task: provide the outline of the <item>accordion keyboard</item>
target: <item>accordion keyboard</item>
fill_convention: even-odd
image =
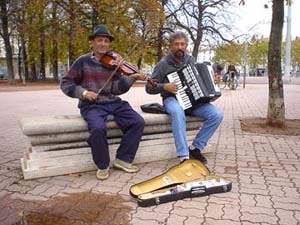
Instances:
[[[188,86],[183,86],[183,85],[179,77],[177,72],[174,72],[167,75],[167,76],[170,82],[174,82],[176,84],[178,91],[177,89],[176,97],[179,103],[182,107],[184,110],[189,108],[192,107],[192,103],[190,101],[186,91],[187,87]]]
[[[211,69],[207,65],[203,64],[189,64],[178,70],[167,75],[169,82],[173,82],[176,84],[178,91],[177,89],[176,97],[180,106],[185,110],[191,108],[199,103],[203,103],[212,101],[216,99],[221,96],[221,92],[214,84],[211,72],[210,73]]]

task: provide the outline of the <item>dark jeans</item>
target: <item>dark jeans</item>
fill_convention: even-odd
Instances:
[[[122,130],[123,134],[119,148],[117,150],[116,158],[131,163],[134,159],[136,153],[141,139],[145,122],[143,118],[135,111],[131,107],[128,102],[120,100],[112,103],[98,104],[89,105],[81,109],[81,114],[87,123],[90,134],[88,139],[88,143],[91,147],[93,159],[95,163],[99,169],[104,169],[108,167],[110,162],[109,152],[107,139],[106,134],[106,121],[108,115],[113,115],[115,121],[121,130]]]

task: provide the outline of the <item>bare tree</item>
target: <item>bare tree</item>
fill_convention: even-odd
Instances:
[[[173,1],[169,1],[167,5],[168,10],[175,20],[178,27],[186,31],[189,35],[193,43],[193,48],[192,55],[197,58],[200,45],[203,40],[204,36],[216,36],[220,38],[225,41],[230,41],[221,32],[221,30],[230,30],[230,26],[223,22],[221,18],[225,16],[226,13],[224,9],[231,4],[231,0],[191,0],[181,0],[176,3]]]
[[[163,47],[165,46],[164,41],[164,35],[167,33],[171,32],[175,29],[176,25],[174,18],[173,19],[174,15],[181,9],[170,11],[168,5],[170,1],[168,0],[158,0],[161,6],[161,10],[162,9],[165,16],[165,19],[162,19],[162,17],[159,21],[159,26],[157,36],[157,40],[155,40],[157,43],[157,58],[156,60],[158,63],[163,56]]]

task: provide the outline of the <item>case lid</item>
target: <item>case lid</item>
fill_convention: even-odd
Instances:
[[[208,176],[210,173],[206,166],[197,160],[193,160],[189,159],[191,160],[187,160],[180,164],[170,168],[168,171],[158,176],[140,183],[134,185],[130,187],[130,194],[136,197],[139,195],[154,191],[163,188],[176,185]]]

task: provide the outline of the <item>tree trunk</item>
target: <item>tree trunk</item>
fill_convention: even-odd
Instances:
[[[267,118],[266,124],[272,126],[277,126],[281,127],[285,125],[285,112],[284,99],[283,84],[281,70],[281,52],[282,32],[284,20],[284,0],[273,0],[273,5],[272,20],[270,38],[269,44],[268,61],[268,65],[269,93],[269,98]]]
[[[40,28],[39,32],[40,44],[40,64],[39,79],[45,80],[46,78],[45,68],[46,64],[45,55],[45,34],[44,25],[43,12],[40,16]]]
[[[98,12],[96,8],[94,7],[93,6],[93,10],[92,23],[92,28],[91,32],[93,32],[96,25],[97,25],[98,21]]]
[[[68,37],[69,41],[68,39],[68,66],[70,67],[73,63],[75,59],[74,49],[73,42],[73,35],[74,31],[73,26],[71,23],[70,26],[69,34],[71,34]]]
[[[162,53],[163,39],[163,22],[161,19],[160,22],[158,33],[157,40],[158,40],[157,47],[157,56],[156,63],[159,62],[162,57]]]
[[[57,82],[58,82],[58,46],[57,39],[56,41],[54,37],[53,42],[53,51],[52,55],[53,59],[52,57],[53,62],[52,60],[53,75],[53,79]]]
[[[73,36],[74,38],[75,27],[74,23],[76,19],[75,6],[75,4],[73,0],[72,0],[69,2],[70,6],[70,15],[69,26],[68,43],[68,63],[69,65],[67,66],[71,66],[75,60],[74,45],[73,41],[74,43]]]
[[[159,27],[157,37],[157,56],[156,63],[158,63],[163,56],[163,50],[162,52],[163,44],[163,37],[164,25],[164,21],[165,20],[161,19],[159,21]],[[161,6],[164,12],[165,12],[165,5],[167,4],[168,0],[161,0]]]
[[[32,82],[37,81],[37,77],[36,66],[34,60],[29,60],[31,61],[30,65],[31,71],[31,80]]]
[[[21,43],[22,55],[22,59],[24,71],[24,74],[25,80],[29,80],[29,73],[28,68],[27,55],[25,41],[23,36],[21,34]]]
[[[140,56],[137,61],[137,66],[139,70],[141,69],[142,61],[142,56]]]
[[[21,47],[18,43],[18,73],[20,81],[23,81],[22,68],[21,52],[22,50],[21,51]],[[19,44],[19,41],[18,42]]]
[[[40,69],[39,78],[43,80],[47,79],[46,78],[45,67],[45,38],[44,31],[42,31],[40,37]]]
[[[52,57],[51,57],[53,72],[53,78],[57,83],[58,81],[58,44],[57,35],[54,35],[52,38],[52,48],[53,46],[52,53]],[[52,24],[53,34],[58,34],[57,14],[57,4],[55,0],[53,3],[52,20]]]
[[[10,84],[15,83],[14,73],[13,64],[13,55],[9,37],[8,26],[7,4],[7,0],[1,0],[0,3],[1,10],[0,12],[0,16],[2,24],[2,31],[3,31],[2,35],[4,42],[6,54],[6,58],[8,74],[8,80]]]
[[[193,57],[197,60],[198,55],[199,51],[199,47],[201,42],[201,38],[199,39],[198,37],[194,42],[194,46],[192,54]]]

